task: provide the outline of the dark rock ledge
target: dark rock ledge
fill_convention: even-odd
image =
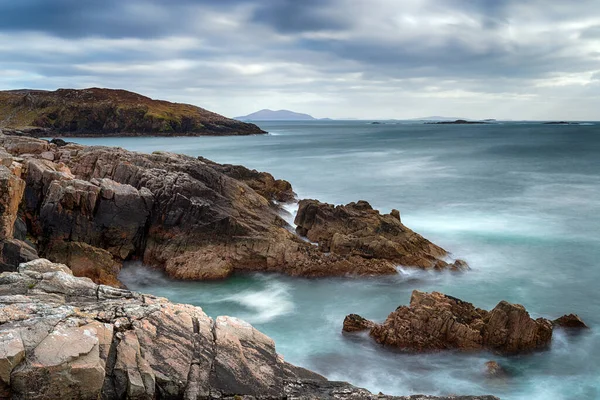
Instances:
[[[0,277],[0,398],[29,399],[162,399],[289,399],[449,399],[492,400],[493,396],[457,397],[438,398],[425,396],[399,397],[375,395],[346,383],[328,381],[320,375],[287,363],[276,352],[273,340],[258,331],[246,322],[230,317],[209,318],[199,307],[171,303],[165,299],[93,283],[89,278],[76,278],[67,266],[41,259],[20,265],[18,272],[3,272]]]

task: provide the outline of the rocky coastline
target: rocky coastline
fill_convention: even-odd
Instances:
[[[359,399],[436,399],[493,400],[492,396],[438,398],[426,396],[397,397],[374,394],[343,382],[331,382],[316,373],[286,363],[276,352],[274,341],[243,321],[229,317],[210,318],[198,307],[170,303],[165,299],[93,283],[89,278],[76,278],[69,267],[43,259],[19,265],[18,271],[0,273],[0,398],[5,399],[204,399],[258,400]]]
[[[448,253],[403,225],[397,211],[382,216],[365,201],[337,207],[312,200],[302,200],[296,218],[300,235],[294,233],[280,215],[279,202],[293,200],[295,195],[290,184],[267,173],[249,170],[243,166],[221,165],[205,159],[163,152],[141,154],[118,148],[84,146],[57,141],[50,142],[33,138],[2,135],[0,139],[0,184],[7,188],[0,195],[3,209],[0,264],[4,270],[14,270],[20,262],[26,262],[39,256],[69,265],[77,276],[86,276],[98,283],[119,286],[117,276],[124,261],[138,260],[164,270],[169,276],[180,279],[222,279],[237,271],[261,271],[308,277],[397,274],[397,265],[426,269],[467,269],[465,262],[448,260]]]

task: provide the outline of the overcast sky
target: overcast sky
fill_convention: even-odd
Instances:
[[[123,88],[156,98],[195,104],[231,117],[265,108],[294,110],[320,117],[345,118],[411,118],[435,115],[481,118],[600,120],[600,0],[182,0],[0,0],[0,89],[33,88],[44,89],[98,87]]]

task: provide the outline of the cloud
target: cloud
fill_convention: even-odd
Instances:
[[[448,114],[491,118],[596,119],[600,101],[596,90],[600,68],[600,10],[596,0],[564,1],[471,0],[305,0],[199,0],[115,0],[93,1],[71,0],[0,0],[0,89],[27,87],[45,88],[98,86],[127,88],[154,97],[197,104],[231,116],[252,112],[259,108],[289,108],[323,117],[406,118],[434,114]]]

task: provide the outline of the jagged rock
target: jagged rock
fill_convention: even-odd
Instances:
[[[438,292],[426,293],[415,290],[412,294],[409,306],[401,306],[391,313],[383,324],[374,324],[369,333],[379,344],[415,351],[432,351],[454,349],[469,351],[485,349],[502,354],[514,354],[545,349],[549,346],[552,336],[552,323],[545,318],[532,319],[523,306],[502,301],[493,309],[489,311],[474,307],[472,304]]]
[[[19,266],[19,272],[0,273],[0,396],[7,398],[30,399],[113,399],[117,398],[138,399],[270,399],[410,399],[403,397],[378,396],[343,382],[330,382],[319,375],[287,363],[276,353],[273,341],[243,321],[229,317],[210,318],[198,307],[171,303],[165,299],[95,284],[88,279],[74,277],[67,266],[39,259]],[[462,399],[495,399],[489,395]],[[433,399],[433,397],[420,396],[411,398]]]
[[[40,212],[40,221],[43,227],[43,240],[48,247],[56,241],[65,241],[84,242],[96,247],[105,249],[119,259],[124,260],[130,258],[140,246],[149,215],[152,208],[153,196],[149,191],[143,188],[139,191],[131,186],[120,184],[108,179],[86,181],[75,179],[71,180],[54,181],[49,185]]]
[[[345,255],[356,255],[366,259],[379,259],[388,260],[398,264],[428,269],[432,268],[439,269],[447,268],[455,270],[461,270],[467,267],[465,261],[459,260],[453,264],[449,264],[441,259],[447,256],[447,252],[411,230],[401,223],[399,211],[393,210],[391,214],[383,215],[372,208],[368,202],[362,201],[341,206],[335,206],[314,200],[301,200],[295,221],[298,233],[317,243],[323,252]]]
[[[552,325],[568,329],[590,329],[585,323],[578,315],[574,314],[568,314],[570,315],[565,315],[559,318],[552,321]]]
[[[240,165],[221,164],[215,163],[202,157],[197,158],[206,163],[212,167],[228,176],[245,183],[268,200],[286,203],[294,201],[296,197],[291,184],[287,181],[279,179],[275,179],[272,175],[266,172],[260,172],[256,170],[252,170]]]
[[[367,320],[364,318],[356,314],[351,314],[345,317],[342,330],[345,332],[355,332],[359,331],[370,330],[375,324],[371,321]]]

